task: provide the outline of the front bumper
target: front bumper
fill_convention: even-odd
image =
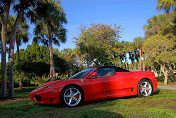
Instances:
[[[30,95],[30,99],[32,99],[35,103],[40,104],[59,104],[59,97],[61,90],[57,90],[53,89],[54,90],[37,90],[39,91],[33,90],[35,91],[30,92],[29,97]]]

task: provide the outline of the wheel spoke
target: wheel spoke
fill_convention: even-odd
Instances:
[[[73,93],[72,89],[70,87],[70,95],[74,94]]]
[[[76,98],[76,97],[71,98],[76,102],[78,101]]]
[[[75,96],[81,93],[78,91],[72,95]]]
[[[144,86],[146,89],[148,82],[143,82],[146,84]]]
[[[148,94],[146,90],[144,92],[146,97]]]
[[[71,99],[70,97],[68,105],[69,104],[70,105],[72,101],[72,97]]]
[[[63,97],[68,98],[72,97],[70,96],[72,95],[66,95]]]

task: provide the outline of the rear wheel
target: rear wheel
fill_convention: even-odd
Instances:
[[[65,104],[66,106],[73,107],[78,105],[82,102],[83,98],[82,100],[83,96],[82,92],[78,87],[74,86],[69,86],[67,87],[62,91],[61,96],[61,102]]]
[[[153,92],[153,85],[151,81],[146,79],[144,79],[139,82],[137,92],[139,97],[141,97],[150,96]]]

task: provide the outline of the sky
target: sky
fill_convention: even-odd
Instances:
[[[147,25],[147,20],[151,18],[152,16],[157,15],[160,13],[155,9],[157,0],[61,0],[61,4],[66,14],[66,19],[67,17],[68,23],[64,26],[67,30],[67,39],[66,43],[62,44],[58,47],[59,46],[54,46],[54,48],[58,48],[60,52],[61,50],[65,48],[69,48],[73,49],[75,46],[74,42],[73,44],[74,39],[73,38],[78,36],[80,33],[80,29],[79,29],[81,25],[89,26],[91,24],[101,24],[112,25],[116,24],[118,26],[122,26],[123,30],[122,31],[121,37],[118,41],[133,41],[133,39],[139,36],[143,37],[144,36],[144,32],[143,28],[146,23]],[[30,39],[29,43],[25,44],[23,44],[20,48],[26,49],[27,45],[32,43],[34,25],[30,25]]]

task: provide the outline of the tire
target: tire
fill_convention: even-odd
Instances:
[[[83,92],[76,86],[69,86],[65,88],[64,88],[62,92],[61,93],[60,99],[60,103],[65,105],[69,107],[73,107],[77,106],[82,103],[83,99]]]
[[[153,92],[153,85],[151,81],[146,79],[142,79],[139,83],[137,89],[137,93],[139,97],[143,97],[150,96]]]

